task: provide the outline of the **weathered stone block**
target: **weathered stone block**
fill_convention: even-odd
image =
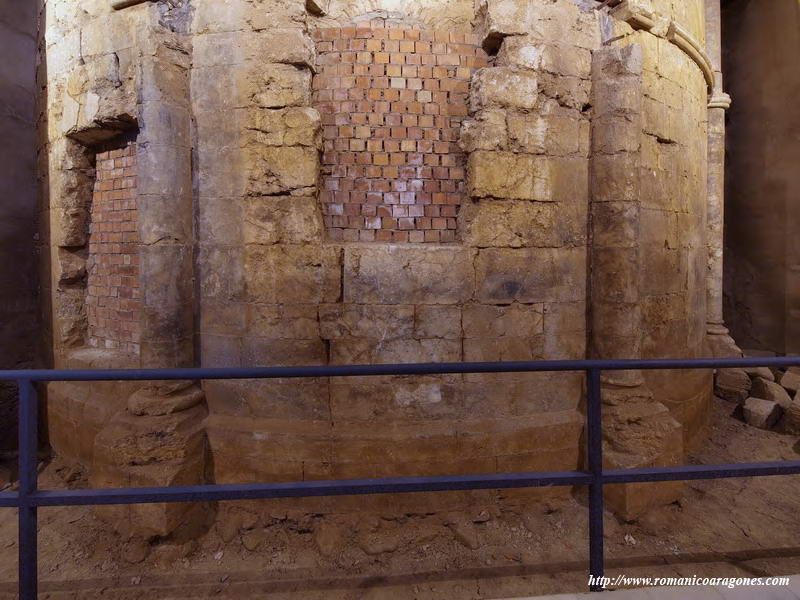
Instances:
[[[248,166],[248,180],[247,191],[248,195],[265,196],[287,193],[297,189],[308,188],[313,188],[317,186],[319,175],[319,157],[318,152],[315,148],[295,146],[270,147],[256,148],[249,146],[244,149],[245,160]]]
[[[800,390],[800,368],[796,367],[790,367],[780,378],[780,385],[789,391],[795,393]]]
[[[321,142],[320,115],[315,109],[308,107],[293,107],[284,109],[261,109],[248,111],[248,131],[250,135],[250,143],[255,145],[274,146],[308,146],[320,148]]]
[[[543,304],[524,305],[514,304],[507,306],[492,306],[471,304],[465,306],[463,310],[463,329],[465,338],[489,338],[512,337],[531,338],[544,332]]]
[[[341,251],[331,247],[285,246],[266,247],[251,245],[245,248],[244,257],[245,289],[247,297],[254,301],[274,304],[281,303],[305,303],[334,302],[338,300],[341,294]]]
[[[263,108],[281,108],[289,106],[306,106],[311,104],[311,84],[312,74],[310,70],[283,64],[273,64],[269,65],[259,64],[254,69],[253,80],[250,88],[252,101],[257,106]]]
[[[596,154],[592,156],[591,196],[594,202],[638,202],[640,192],[645,198],[648,191],[640,185],[640,169],[638,153],[624,153],[613,155],[604,155]]]
[[[243,240],[245,244],[258,244],[269,245],[281,243],[309,243],[318,242],[324,238],[323,224],[317,200],[313,197],[293,196],[268,196],[246,198],[244,205]]]
[[[333,339],[347,337],[374,338],[384,340],[398,339],[412,336],[414,323],[414,307],[399,305],[343,304],[327,304],[319,306],[319,320],[322,338]]]
[[[242,311],[246,321],[246,329],[249,335],[262,338],[277,339],[306,340],[318,340],[320,336],[320,326],[317,313],[317,306],[313,304],[262,304],[246,304]]]
[[[439,339],[405,339],[383,340],[372,338],[334,338],[330,343],[331,363],[338,364],[381,364],[404,363],[445,362],[458,362],[461,358],[461,340]]]
[[[538,87],[536,74],[529,71],[508,67],[490,67],[477,70],[472,79],[470,97],[470,109],[473,113],[486,108],[498,107],[531,110],[535,107],[538,97]]]
[[[558,204],[550,202],[534,202],[519,200],[499,200],[485,199],[475,203],[470,203],[462,206],[463,236],[468,245],[480,248],[497,247],[519,248],[524,247],[560,247],[565,245],[565,239],[560,235],[562,228],[560,222],[564,215]]]
[[[247,336],[242,339],[242,365],[255,367],[270,366],[318,365],[327,363],[327,349],[321,338],[300,340],[286,339],[273,339]]]
[[[715,381],[715,395],[732,402],[742,403],[749,397],[752,384],[750,377],[743,369],[719,369],[716,374]]]
[[[475,264],[477,287],[476,299],[487,304],[518,302],[530,303],[543,302],[566,302],[583,300],[585,295],[586,251],[582,248],[564,248],[560,249],[487,249],[479,251]]]
[[[203,297],[229,301],[234,300],[240,301],[244,298],[245,286],[243,248],[234,246],[200,245],[197,260],[198,268],[196,274],[199,281],[200,292]]]
[[[778,403],[773,401],[757,398],[750,397],[744,402],[743,413],[745,420],[749,425],[763,429],[769,429],[776,424],[781,415],[781,409]]]
[[[495,152],[479,151],[469,154],[468,169],[470,195],[479,198],[490,197],[512,199],[546,201],[551,200],[551,192],[550,165],[546,157],[506,152]]]
[[[464,120],[460,132],[459,145],[466,152],[473,152],[479,150],[502,150],[507,148],[506,110],[501,109],[487,109],[479,112],[471,119]]]
[[[750,393],[751,397],[772,401],[776,403],[783,409],[787,409],[793,400],[783,387],[773,381],[760,377],[756,377],[752,379],[752,385]]]
[[[344,301],[348,303],[401,304],[456,304],[468,300],[473,294],[475,278],[472,263],[474,254],[472,250],[459,247],[433,247],[419,248],[393,245],[389,246],[352,247],[345,248],[344,265]]]
[[[414,338],[433,338],[456,339],[462,337],[461,320],[461,307],[452,306],[421,305],[415,308],[414,323]]]

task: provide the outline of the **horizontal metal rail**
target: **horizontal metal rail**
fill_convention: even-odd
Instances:
[[[17,491],[0,492],[0,507],[19,508],[19,595],[21,600],[34,600],[37,596],[37,512],[39,507],[285,498],[559,486],[589,486],[589,572],[596,582],[603,574],[603,485],[615,484],[800,474],[800,461],[768,462],[714,465],[691,465],[626,469],[602,469],[601,371],[640,370],[670,370],[800,366],[800,357],[779,358],[547,361],[286,367],[75,370],[22,370],[0,371],[0,381],[16,381],[19,389],[19,483]],[[585,371],[587,378],[587,471],[485,474],[429,477],[410,477],[298,482],[69,490],[39,490],[37,484],[37,453],[38,403],[34,383],[60,381],[255,379],[531,372]]]

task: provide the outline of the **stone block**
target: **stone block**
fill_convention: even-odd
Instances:
[[[752,385],[750,393],[751,397],[772,401],[777,403],[784,411],[792,403],[792,399],[782,386],[768,379],[760,377],[756,377],[752,379]]]
[[[611,115],[593,119],[592,151],[601,154],[631,153],[640,151],[642,133],[639,127],[632,125],[630,120],[624,116]]]
[[[507,146],[506,110],[501,109],[487,109],[479,112],[471,119],[466,119],[462,123],[459,139],[459,146],[466,152],[473,152],[479,150],[504,150]]]
[[[526,303],[583,301],[585,294],[586,250],[582,248],[541,249],[487,249],[479,251],[475,264],[476,282],[477,288],[476,299],[485,304],[519,302]]]
[[[319,325],[322,337],[329,340],[348,337],[369,338],[384,340],[392,340],[412,337],[414,329],[415,312],[413,306],[395,305],[351,304],[324,304],[319,306]]]
[[[290,65],[300,68],[314,69],[316,65],[316,51],[314,43],[301,27],[285,28],[270,27],[258,32],[252,39],[254,54],[254,58],[259,61],[269,63],[277,63]]]
[[[456,306],[421,305],[415,308],[414,323],[414,338],[430,338],[459,339],[462,335],[462,323],[461,308]]]
[[[752,382],[749,375],[743,369],[719,369],[716,374],[715,379],[715,394],[723,399],[741,404],[750,396],[750,390],[752,386]]]
[[[292,107],[284,109],[258,109],[248,111],[248,123],[249,143],[256,145],[271,146],[308,146],[316,148],[321,148],[320,114],[312,107]]]
[[[322,365],[327,363],[327,348],[321,339],[294,340],[290,339],[274,339],[255,337],[243,337],[242,342],[242,367]]]
[[[475,277],[472,264],[474,251],[460,247],[432,247],[420,248],[398,245],[350,247],[345,249],[344,264],[344,299],[345,303],[384,304],[456,304],[464,302],[473,296]]]
[[[269,196],[288,193],[294,190],[305,188],[313,188],[317,186],[319,177],[319,157],[318,152],[315,148],[295,146],[267,147],[258,147],[248,146],[243,149],[244,160],[247,165],[248,180],[247,185],[247,194],[253,196]]]
[[[514,35],[504,39],[502,44],[499,49],[496,60],[497,66],[503,66],[514,67],[536,71],[542,67],[545,45],[540,41],[525,35]]]
[[[581,150],[588,147],[589,139],[587,126],[589,122],[582,118],[574,111],[560,107],[556,101],[547,101],[539,114],[523,113],[508,114],[508,127],[509,149],[521,153],[544,154],[551,156],[566,156],[579,154]]]
[[[639,202],[639,193],[647,193],[641,189],[640,180],[639,157],[637,153],[623,153],[614,155],[606,155],[596,154],[592,156],[591,196],[594,202]]]
[[[240,301],[244,299],[245,291],[245,282],[243,254],[244,250],[240,247],[233,246],[199,245],[196,263],[198,267],[195,275],[199,281],[200,294],[202,297],[228,301]]]
[[[493,306],[470,304],[463,308],[463,329],[465,338],[488,339],[506,337],[533,338],[544,333],[543,304],[514,304],[507,306]]]
[[[170,145],[148,144],[138,144],[137,149],[137,192],[142,195],[157,196],[179,199],[191,197],[192,187],[191,179],[192,175],[191,158],[191,153],[188,147]]]
[[[509,336],[498,338],[468,338],[463,341],[464,361],[469,362],[499,362],[544,360],[544,336],[524,337],[513,337]]]
[[[472,78],[470,96],[470,111],[474,113],[484,109],[496,107],[529,110],[535,108],[538,97],[538,86],[536,74],[530,71],[509,67],[488,67],[477,70]]]
[[[795,435],[800,434],[800,398],[796,394],[791,404],[784,408],[784,413],[783,424],[786,432]]]
[[[320,340],[320,325],[318,318],[317,306],[313,304],[260,304],[246,304],[241,308],[242,316],[246,323],[246,330],[248,335],[276,340],[281,339],[296,340]]]
[[[456,362],[460,361],[462,352],[460,340],[442,339],[406,339],[384,340],[369,338],[336,338],[330,341],[330,359],[332,364],[380,364],[403,363]]]
[[[205,433],[202,425],[207,413],[204,407],[197,406],[173,415],[142,417],[119,413],[105,427],[94,440],[94,459],[91,471],[91,483],[93,487],[128,487],[203,484],[205,474]],[[197,518],[206,507],[196,503],[165,503],[145,506],[97,507],[96,512],[123,535],[136,535],[146,538],[169,535],[181,528],[195,531],[203,520]]]
[[[204,245],[219,245],[228,246],[240,244],[243,238],[242,228],[243,230],[244,212],[243,207],[244,201],[240,198],[228,198],[210,197],[201,195],[196,204],[196,214],[197,226],[195,238],[198,243]]]
[[[252,301],[272,304],[283,303],[298,303],[303,304],[333,302],[338,301],[341,295],[341,250],[331,247],[295,246],[264,246],[248,245],[244,252],[244,275],[246,296]]]
[[[551,200],[552,189],[550,174],[550,163],[546,157],[506,152],[496,152],[478,151],[470,154],[468,160],[468,180],[471,196],[478,198],[490,197],[504,199],[547,201]]]
[[[311,84],[312,74],[310,70],[283,64],[265,64],[257,63],[253,68],[249,90],[251,101],[260,108],[281,108],[291,106],[307,106],[311,104]]]
[[[789,367],[787,371],[781,376],[779,381],[780,385],[790,392],[797,393],[800,389],[800,367]]]
[[[778,403],[773,401],[757,398],[750,397],[744,402],[743,411],[744,419],[749,425],[763,429],[769,429],[773,427],[781,417],[781,409]]]
[[[462,205],[463,236],[467,245],[482,248],[562,247],[565,240],[558,235],[561,231],[560,221],[564,216],[557,203],[533,202],[522,200],[502,200],[484,199],[479,202]]]
[[[639,207],[637,203],[631,202],[592,202],[592,217],[593,243],[597,247],[632,248],[638,246],[639,234]]]
[[[149,307],[163,310],[190,305],[193,297],[192,272],[192,248],[182,245],[153,245],[140,247],[140,283],[143,307]]]
[[[245,199],[244,204],[243,240],[245,244],[258,244],[269,245],[281,243],[295,244],[320,242],[324,237],[324,230],[322,218],[316,198],[304,196],[256,196]]]

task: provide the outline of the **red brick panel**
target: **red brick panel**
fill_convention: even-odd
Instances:
[[[486,56],[473,36],[458,33],[394,27],[347,27],[318,29],[314,33],[321,68],[314,80],[314,102],[322,117],[324,145],[322,199],[325,223],[332,241],[452,242],[456,240],[456,219],[465,191],[465,157],[456,144],[462,119],[467,115],[469,83],[473,71],[487,64]]]
[[[89,346],[118,349],[134,354],[139,352],[140,330],[139,246],[136,186],[136,148],[133,142],[124,147],[96,154],[96,178],[90,217],[87,306]]]

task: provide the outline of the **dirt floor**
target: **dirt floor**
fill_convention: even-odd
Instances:
[[[399,516],[359,515],[328,517],[271,507],[266,500],[259,515],[227,503],[218,510],[228,513],[223,526],[215,525],[198,541],[181,544],[121,539],[88,508],[44,508],[40,514],[40,597],[62,600],[97,598],[129,599],[242,598],[347,600],[357,598],[469,600],[586,591],[587,511],[582,493],[565,498],[531,503],[524,508],[487,504],[468,514],[417,512]],[[657,577],[676,576],[746,577],[800,573],[800,476],[688,482],[681,502],[650,512],[637,522],[623,523],[610,514],[606,514],[607,573]],[[693,464],[797,459],[800,449],[797,437],[750,428],[732,416],[733,404],[716,400],[706,443],[689,458]],[[16,510],[0,509],[0,599],[14,598],[17,565]],[[42,471],[41,488],[85,487],[85,475],[54,459]]]

